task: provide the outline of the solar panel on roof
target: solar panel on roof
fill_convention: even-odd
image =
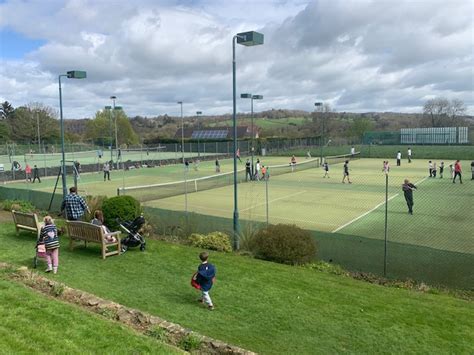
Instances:
[[[198,131],[193,131],[191,138],[196,139],[221,139],[226,138],[228,134],[228,130],[196,130]]]

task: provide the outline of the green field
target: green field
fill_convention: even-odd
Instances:
[[[2,296],[2,302],[0,302],[0,341],[1,353],[8,354],[17,354],[62,353],[66,354],[103,353],[138,353],[179,354],[183,352],[142,335],[132,329],[123,326],[99,316],[80,309],[80,308],[60,302],[51,297],[40,294],[24,286],[5,279],[0,274],[0,292]]]
[[[255,119],[254,123],[257,127],[269,129],[270,128],[282,128],[289,125],[295,126],[299,126],[308,123],[311,119],[303,117],[290,117],[288,118],[278,118],[280,119],[275,118],[269,119],[271,118],[263,118]],[[224,120],[217,123],[212,123],[208,126],[232,126],[232,120]],[[251,118],[239,118],[239,125],[251,125]]]
[[[101,260],[99,246],[78,247],[72,252],[67,249],[68,237],[61,237],[60,268],[58,275],[45,274],[50,278],[121,304],[147,312],[211,337],[231,343],[262,354],[404,353],[440,353],[473,354],[474,307],[472,302],[442,294],[432,294],[376,285],[307,268],[276,264],[234,254],[211,252],[210,260],[217,267],[217,281],[211,292],[217,310],[210,312],[196,302],[198,294],[189,284],[190,277],[197,266],[200,249],[148,239],[146,252],[131,250],[124,254]],[[122,332],[120,340],[113,343],[118,326],[95,316],[77,315],[71,308],[25,290],[12,290],[8,284],[0,283],[2,297],[0,342],[5,353],[22,352],[29,353],[44,349],[45,341],[40,335],[48,323],[49,331],[44,330],[48,339],[57,338],[63,353],[156,353],[158,348],[147,351],[145,342],[140,343]],[[12,223],[2,223],[0,227],[0,260],[17,265],[30,265],[34,252],[35,234],[22,232],[17,236]],[[24,345],[15,349],[7,342],[12,338]],[[102,328],[93,326],[100,321]],[[45,348],[44,352],[57,352]],[[91,323],[87,318],[98,319]]]

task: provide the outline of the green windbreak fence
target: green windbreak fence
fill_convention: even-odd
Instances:
[[[455,288],[470,289],[474,286],[474,276],[471,271],[474,264],[474,257],[472,253],[455,252],[397,242],[387,242],[387,257],[386,274],[387,278],[402,279],[410,278],[417,281],[435,285],[443,285]],[[351,271],[369,272],[380,276],[384,275],[384,241],[353,235],[312,231],[311,232],[318,245],[317,258],[329,262],[338,264]],[[208,233],[214,231],[222,231],[232,235],[233,219],[206,215],[190,212],[174,211],[157,208],[145,207],[145,215],[149,222],[155,226],[159,233],[181,235],[189,232],[202,233]],[[244,243],[249,234],[265,226],[264,222],[241,220],[241,243]]]
[[[47,211],[51,201],[52,193],[46,192],[23,189],[20,189],[3,186],[0,186],[0,200],[17,200],[28,201],[32,203],[36,208]],[[62,198],[62,194],[59,190],[55,195],[52,202],[51,211],[59,211],[61,206]]]

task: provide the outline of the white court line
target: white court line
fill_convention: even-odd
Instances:
[[[271,200],[268,201],[268,203],[271,203],[280,200],[284,199],[301,194],[308,192],[305,190],[298,192],[278,198]],[[257,207],[266,205],[266,202],[258,204],[241,210],[241,212],[244,212]]]
[[[370,210],[355,218],[343,225],[337,228],[330,233],[335,233],[351,224],[372,212],[378,208],[385,204],[386,201],[383,201],[383,202],[379,204]],[[415,185],[418,185],[425,181],[428,177],[426,177],[421,180],[415,183]],[[387,202],[393,199],[399,195],[401,193],[398,193],[392,196],[393,197],[388,198]]]

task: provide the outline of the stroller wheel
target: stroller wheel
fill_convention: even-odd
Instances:
[[[33,259],[33,268],[35,268],[36,270],[37,266],[37,258],[36,255]]]
[[[128,249],[129,248],[125,245],[122,245],[121,250],[122,253],[125,253]]]
[[[145,251],[145,244],[141,244],[140,248],[140,252],[141,250],[142,252]]]

